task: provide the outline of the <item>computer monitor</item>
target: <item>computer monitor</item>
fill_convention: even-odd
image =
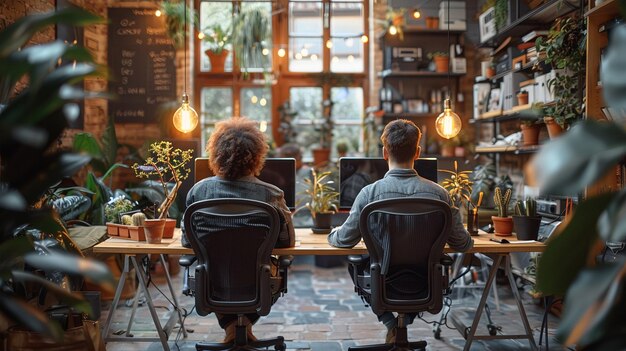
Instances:
[[[258,178],[263,181],[275,185],[283,191],[287,207],[291,210],[295,210],[296,182],[296,167],[294,158],[267,158]],[[194,183],[206,178],[214,175],[209,166],[209,158],[195,158],[195,164]]]
[[[357,195],[363,187],[376,181],[383,178],[388,170],[388,163],[382,158],[358,158],[348,157],[340,159],[339,166],[340,191],[339,204],[340,209],[345,210],[350,209]],[[437,158],[420,158],[414,162],[414,167],[420,176],[434,182],[438,182],[437,175]]]

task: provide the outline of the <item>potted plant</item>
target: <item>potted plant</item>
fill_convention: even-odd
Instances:
[[[330,170],[319,173],[319,171],[311,168],[311,177],[304,178],[304,183],[306,188],[302,194],[304,196],[302,200],[307,202],[300,208],[306,208],[310,211],[314,224],[312,229],[314,233],[330,233],[332,214],[336,212],[339,194],[332,185],[334,183],[330,178],[331,174]]]
[[[486,78],[490,79],[491,78],[496,75],[496,66],[494,62],[491,62],[489,65],[489,66],[486,71]]]
[[[107,231],[109,235],[115,236],[128,237],[129,235],[128,229],[118,224],[123,224],[120,218],[120,214],[133,210],[133,205],[131,201],[122,196],[111,198],[111,200],[105,204],[104,210],[107,223]]]
[[[232,42],[236,60],[238,67],[246,78],[251,69],[261,69],[264,73],[270,69],[269,53],[271,48],[271,19],[269,14],[265,10],[257,8],[250,8],[243,11],[233,19]]]
[[[174,149],[171,142],[163,141],[150,144],[150,152],[153,156],[146,158],[143,166],[136,163],[132,166],[138,178],[152,179],[156,179],[157,184],[161,187],[165,197],[153,215],[154,218],[145,220],[146,236],[149,242],[160,243],[161,237],[172,237],[176,221],[172,219],[168,221],[168,231],[163,232],[166,222],[167,215],[170,208],[174,203],[178,190],[182,183],[188,176],[191,170],[185,166],[192,158],[193,150],[191,149],[184,151],[178,148]]]
[[[529,95],[527,91],[522,90],[517,93],[517,102],[518,106],[520,106],[527,105],[529,101]]]
[[[537,201],[528,196],[525,201],[519,200],[517,202],[515,208],[516,215],[513,216],[513,219],[515,231],[519,240],[537,240],[539,228],[541,223],[541,217],[537,215]]]
[[[445,139],[441,141],[441,145],[440,148],[441,152],[441,156],[446,157],[454,157],[455,155],[455,151],[456,147],[460,145],[460,140],[458,136],[450,139]]]
[[[445,52],[431,52],[433,53],[429,53],[428,57],[435,63],[436,72],[441,73],[447,73],[449,69],[449,54]]]
[[[562,124],[558,122],[554,115],[554,107],[551,106],[543,108],[543,122],[545,123],[550,139],[553,139],[557,137],[562,134],[563,130]]]
[[[492,216],[492,220],[494,225],[495,231],[495,236],[510,236],[512,232],[513,227],[513,223],[512,218],[508,216],[508,208],[512,192],[510,188],[505,191],[504,196],[500,187],[495,188],[494,200],[498,214],[498,216]]]
[[[202,40],[209,44],[209,48],[205,52],[210,61],[211,67],[211,72],[224,72],[224,65],[230,51],[229,50],[231,42],[231,28],[229,27],[224,28],[218,23],[217,23],[208,28]]]
[[[538,52],[545,52],[545,62],[552,65],[555,75],[547,81],[548,88],[555,93],[555,103],[549,116],[564,129],[574,121],[581,118],[583,105],[579,94],[579,76],[584,73],[586,54],[586,24],[585,19],[569,17],[557,19],[547,36],[538,38],[535,43]]]
[[[172,39],[173,44],[176,48],[180,48],[184,46],[185,37],[186,23],[192,24],[192,23],[197,25],[197,17],[195,11],[186,6],[186,1],[175,1],[165,0],[161,2],[161,10],[165,18],[165,26],[167,35]],[[187,14],[187,19],[185,19],[185,14]]]

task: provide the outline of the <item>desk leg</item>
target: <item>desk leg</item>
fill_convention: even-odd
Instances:
[[[140,296],[140,291],[142,291],[138,288],[137,287],[134,297],[133,301],[133,305],[131,315],[130,317],[125,335],[130,337],[131,335],[131,330],[134,319],[138,305],[139,300]]]
[[[484,309],[486,304],[489,293],[497,272],[498,268],[502,261],[502,255],[498,255],[494,260],[493,265],[483,291],[472,325],[468,334],[466,337],[466,343],[465,341],[464,351],[469,351],[472,343],[475,337],[476,332]],[[458,330],[462,333],[465,332],[462,330]]]
[[[124,265],[116,290],[112,304],[108,314],[104,329],[103,330],[103,334],[106,342],[107,341],[109,332],[110,326],[112,322],[112,317],[117,307],[125,283],[126,277],[130,270],[129,267],[129,256],[124,254]]]
[[[141,266],[138,264],[135,256],[131,256],[131,261],[136,271],[137,276],[139,280],[141,288],[143,289],[146,297],[146,301],[151,315],[158,333],[164,351],[170,351],[169,346],[167,340],[167,336],[164,331],[160,323],[158,315],[156,311],[151,297],[148,290],[147,281],[144,273]]]
[[[174,308],[177,315],[179,324],[185,338],[188,336],[186,330],[184,326],[184,322],[183,318],[176,294],[173,288],[170,275],[168,266],[168,262],[165,258],[163,254],[161,254],[160,259],[163,265],[165,271],[166,279],[174,304]],[[165,329],[168,336],[172,327],[170,327],[170,321],[174,319],[171,317],[176,315],[173,312],[166,325]]]
[[[534,339],[533,333],[528,321],[527,316],[524,309],[521,297],[517,288],[513,274],[511,268],[511,262],[510,255],[505,255],[505,269],[508,279],[510,285],[517,304],[518,310],[523,324],[532,350],[536,350],[538,349]]]

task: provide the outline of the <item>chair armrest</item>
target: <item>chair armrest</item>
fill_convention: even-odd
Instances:
[[[449,255],[445,254],[440,258],[440,265],[437,265],[441,268],[442,274],[442,281],[443,294],[448,296],[451,292],[449,281],[449,275],[450,267],[453,265],[454,261]]]
[[[445,254],[441,256],[440,263],[445,267],[450,267],[453,265],[454,261],[449,255]]]
[[[194,255],[182,255],[179,259],[179,264],[180,266],[188,268],[189,267],[197,260],[197,257]]]
[[[367,258],[363,255],[348,255],[348,258],[349,264],[354,265],[360,265],[364,263],[365,263]]]
[[[294,257],[293,255],[290,255],[286,256],[279,256],[278,259],[278,267],[281,268],[286,268],[290,266],[292,264]]]

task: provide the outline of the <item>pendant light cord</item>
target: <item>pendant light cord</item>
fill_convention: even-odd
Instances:
[[[447,76],[448,84],[448,99],[452,98],[451,97],[451,86],[450,81],[451,81],[450,77],[452,54],[450,47],[450,0],[447,0],[447,14],[446,18],[447,26],[447,36],[449,55],[448,78]]]
[[[186,39],[187,29],[187,1],[185,0],[183,4],[184,4],[184,65],[183,63],[184,69],[184,89],[183,93],[186,94],[186,80],[187,74],[186,70],[187,60],[187,43]]]

